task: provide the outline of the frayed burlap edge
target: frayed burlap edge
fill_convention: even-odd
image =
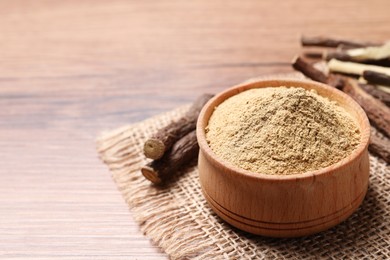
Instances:
[[[188,106],[184,106],[167,113],[157,116],[136,124],[130,125],[102,134],[97,141],[97,149],[102,160],[107,164],[118,187],[145,235],[149,237],[173,259],[256,259],[291,258],[306,259],[321,258],[390,259],[390,230],[389,226],[390,208],[390,168],[386,163],[370,155],[371,171],[370,186],[366,197],[362,205],[356,213],[343,223],[329,230],[313,236],[291,239],[282,239],[266,238],[249,234],[238,230],[227,224],[213,213],[202,196],[196,167],[185,169],[182,176],[168,187],[160,188],[154,186],[141,175],[140,167],[147,162],[142,153],[143,144],[147,138],[159,128],[178,118],[184,113]],[[296,78],[303,76],[296,74]],[[380,135],[376,131],[372,133]]]

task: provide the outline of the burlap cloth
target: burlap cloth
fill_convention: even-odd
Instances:
[[[280,239],[257,236],[243,232],[229,225],[212,212],[202,195],[196,166],[188,167],[182,176],[168,187],[160,188],[154,186],[142,176],[139,168],[148,161],[142,153],[144,141],[159,128],[180,117],[188,106],[185,106],[132,125],[126,126],[103,134],[97,139],[98,151],[103,161],[108,165],[114,180],[145,235],[149,237],[173,259],[278,259],[283,258],[304,259],[330,258],[337,259],[390,259],[390,167],[382,160],[370,155],[370,184],[368,192],[362,206],[349,218],[344,222],[329,230],[312,236],[290,239]],[[303,77],[297,74],[289,74],[289,78]]]

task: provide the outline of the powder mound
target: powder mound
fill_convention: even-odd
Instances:
[[[339,161],[349,155],[358,145],[360,138],[360,132],[355,121],[344,109],[335,102],[319,95],[313,90],[308,91],[302,88],[288,87],[271,87],[267,88],[253,89],[245,91],[226,100],[217,107],[210,118],[206,131],[206,137],[210,147],[219,157],[241,168],[257,173],[286,175],[301,173],[326,167]]]

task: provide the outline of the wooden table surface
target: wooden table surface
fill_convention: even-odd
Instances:
[[[112,1],[106,0],[32,1],[2,0],[0,4],[0,146],[0,259],[166,259],[165,255],[141,234],[126,205],[116,188],[105,165],[100,162],[95,151],[95,137],[99,132],[144,119],[193,100],[196,95],[205,92],[217,92],[251,77],[266,74],[292,71],[288,62],[300,51],[299,40],[301,34],[314,35],[329,35],[353,39],[382,41],[390,38],[390,2],[386,0],[358,1],[353,0],[333,1],[290,0],[282,1],[211,1],[207,0],[189,1],[170,0],[154,1]]]

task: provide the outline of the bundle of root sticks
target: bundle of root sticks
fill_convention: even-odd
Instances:
[[[386,139],[380,139],[373,135],[370,141],[369,150],[390,164],[390,125],[390,43],[379,43],[359,42],[318,37],[302,37],[301,42],[306,49],[317,48],[315,52],[311,50],[303,52],[306,59],[300,56],[294,58],[292,65],[295,70],[299,71],[312,80],[327,84],[343,91],[349,95],[360,104],[365,111],[372,125],[385,135]],[[204,94],[195,101],[185,115],[180,119],[159,130],[144,143],[144,156],[154,160],[141,168],[143,176],[155,184],[165,184],[176,174],[180,168],[188,164],[197,157],[199,149],[196,137],[196,122],[202,108],[213,95],[209,94]],[[326,60],[329,70],[328,75],[311,65],[321,60]]]
[[[386,43],[378,43],[360,42],[334,39],[322,37],[301,37],[301,43],[306,49],[314,47],[323,49],[320,51],[305,51],[303,55],[306,59],[300,56],[295,57],[292,63],[293,68],[301,72],[310,79],[330,85],[343,91],[357,101],[365,111],[372,125],[378,129],[387,138],[380,139],[374,135],[371,136],[369,147],[369,151],[380,157],[388,163],[390,163],[390,77],[390,42]],[[314,67],[307,59],[317,62],[321,59],[326,61],[329,72],[327,75]]]
[[[214,96],[210,94],[203,94],[195,100],[195,101],[183,117],[178,120],[171,123],[165,127],[159,130],[144,143],[144,153],[147,158],[154,159],[141,169],[143,176],[155,184],[165,184],[176,174],[178,169],[194,160],[198,155],[199,148],[196,136],[196,121],[203,106]]]

